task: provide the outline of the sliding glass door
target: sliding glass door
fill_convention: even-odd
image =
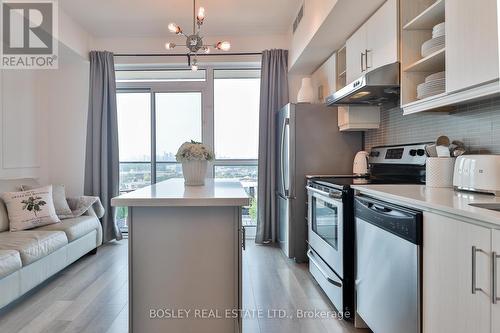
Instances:
[[[117,94],[119,141],[120,175],[120,192],[129,192],[148,185],[171,178],[182,177],[181,165],[177,163],[175,157],[177,150],[183,142],[193,140],[202,142],[202,91],[176,92],[161,92],[134,90],[130,91],[120,90]]]

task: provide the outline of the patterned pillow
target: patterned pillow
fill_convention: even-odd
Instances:
[[[56,213],[59,219],[66,219],[74,217],[66,199],[65,189],[64,185],[52,185],[52,193],[53,201]],[[35,188],[34,186],[22,185],[20,190],[24,191],[31,190]]]
[[[18,192],[6,192],[1,195],[6,205],[9,219],[9,225],[10,231],[17,231],[29,229],[45,225],[61,222],[56,214],[52,194],[52,186],[48,186],[35,189]]]

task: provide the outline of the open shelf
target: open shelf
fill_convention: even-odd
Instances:
[[[340,90],[342,88],[346,85],[346,49],[345,44],[344,46],[340,48],[337,52],[336,63],[336,91]]]
[[[434,72],[443,71],[445,67],[445,48],[437,51],[424,58],[423,58],[416,62],[408,66],[404,70],[404,72]]]
[[[409,22],[402,28],[405,30],[420,30],[431,29],[437,24],[441,23],[445,21],[445,0],[438,0],[417,16]]]

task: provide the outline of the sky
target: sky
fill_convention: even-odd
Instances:
[[[260,79],[216,79],[214,85],[214,98],[215,148],[216,158],[257,159],[258,143],[258,123],[259,93]],[[201,141],[202,119],[202,106],[201,93],[156,93],[157,155],[162,159],[164,153],[170,153],[175,154],[179,146],[185,141],[194,140]],[[149,93],[118,93],[118,118],[120,153],[120,161],[148,161],[150,157],[151,120],[150,99]]]

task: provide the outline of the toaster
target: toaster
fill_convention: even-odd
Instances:
[[[500,155],[462,155],[457,158],[454,170],[453,184],[455,189],[494,194],[495,196],[500,196]]]

